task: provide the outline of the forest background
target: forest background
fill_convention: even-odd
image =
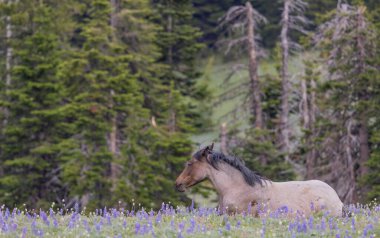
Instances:
[[[331,0],[256,0],[250,1],[224,0],[2,0],[0,6],[0,203],[12,207],[48,208],[53,204],[70,208],[75,204],[92,209],[107,206],[141,206],[157,208],[164,202],[180,205],[187,204],[195,193],[213,200],[208,182],[184,195],[174,190],[174,180],[194,151],[215,141],[222,152],[243,159],[248,167],[275,181],[298,179],[320,179],[329,183],[345,203],[367,202],[380,197],[380,36],[380,3],[376,0],[335,1]]]

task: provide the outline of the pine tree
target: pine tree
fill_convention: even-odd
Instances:
[[[8,114],[7,122],[1,138],[1,163],[4,168],[4,176],[0,179],[2,198],[2,202],[11,205],[19,205],[23,203],[34,206],[47,206],[49,202],[54,201],[65,192],[62,182],[57,175],[59,168],[57,156],[58,151],[57,145],[63,132],[59,125],[64,116],[56,108],[62,101],[62,84],[56,77],[61,53],[59,47],[59,35],[55,28],[58,23],[55,12],[55,6],[40,1],[14,2],[8,16],[12,21],[14,37],[11,42],[13,49],[14,64],[9,75],[12,79],[12,83],[7,85],[7,93],[2,103],[7,108]],[[25,13],[21,13],[26,9]]]
[[[368,173],[367,165],[371,151],[369,140],[370,136],[369,126],[371,115],[375,109],[372,105],[373,89],[377,88],[376,75],[378,74],[374,59],[376,46],[375,41],[376,37],[373,27],[366,17],[364,6],[353,7],[345,3],[341,3],[332,19],[321,26],[316,38],[320,45],[327,49],[328,57],[326,61],[328,68],[329,76],[328,80],[324,85],[325,90],[328,90],[328,104],[324,105],[326,108],[323,117],[325,129],[318,129],[325,132],[322,142],[331,141],[340,141],[338,145],[332,143],[325,147],[323,155],[332,156],[331,152],[335,150],[334,160],[331,164],[332,170],[345,168],[348,178],[340,177],[337,183],[343,183],[336,186],[343,189],[337,191],[348,202],[355,202],[363,199],[366,188],[359,188],[357,181]],[[331,173],[331,179],[336,179],[337,174]]]
[[[116,199],[129,200],[134,196],[135,192],[129,178],[133,176],[128,168],[134,168],[129,162],[130,157],[136,156],[137,147],[137,134],[148,121],[141,123],[141,118],[148,118],[148,111],[142,107],[144,100],[138,79],[129,69],[132,56],[128,53],[126,45],[122,44],[116,36],[110,17],[113,5],[108,0],[99,0],[95,1],[81,1],[79,9],[83,10],[75,16],[77,28],[71,40],[73,49],[70,54],[60,68],[60,79],[66,84],[65,98],[70,99],[66,106],[70,113],[65,126],[73,128],[70,140],[66,140],[67,146],[74,146],[72,150],[77,151],[76,156],[71,155],[62,157],[63,169],[63,177],[70,188],[69,198],[73,201],[80,202],[82,206],[96,207],[114,203]]]

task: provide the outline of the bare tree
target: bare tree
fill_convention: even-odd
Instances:
[[[244,6],[235,6],[230,8],[225,15],[220,19],[220,27],[226,26],[229,31],[233,34],[240,33],[237,38],[225,40],[221,42],[227,44],[227,48],[226,53],[230,52],[232,48],[238,45],[242,45],[247,48],[249,60],[250,91],[251,103],[251,115],[255,118],[254,127],[262,130],[264,126],[262,108],[260,85],[258,73],[258,63],[257,58],[263,54],[263,52],[258,46],[256,40],[260,38],[256,32],[257,27],[259,23],[266,23],[266,19],[252,7],[251,3],[247,2]]]
[[[280,125],[280,138],[279,142],[282,153],[284,153],[286,161],[289,161],[290,146],[289,119],[289,95],[290,91],[289,80],[289,52],[291,48],[296,49],[301,48],[294,42],[292,42],[289,36],[289,31],[293,29],[303,33],[307,33],[302,26],[308,23],[307,19],[304,16],[304,12],[307,5],[303,0],[284,0],[284,6],[282,15],[281,46],[282,63],[281,67],[282,89],[281,102]]]

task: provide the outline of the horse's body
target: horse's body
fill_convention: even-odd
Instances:
[[[254,216],[263,215],[280,209],[290,214],[301,213],[307,215],[321,210],[328,211],[334,216],[342,216],[343,204],[334,189],[324,182],[317,180],[304,181],[274,182],[265,179],[249,169],[237,158],[229,157],[219,153],[212,152],[212,148],[206,147],[203,152],[197,152],[188,163],[185,169],[177,179],[176,184],[178,190],[182,191],[206,179],[210,180],[215,188],[219,196],[219,209],[230,213],[240,213],[244,211],[250,211]]]

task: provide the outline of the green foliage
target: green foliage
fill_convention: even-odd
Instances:
[[[172,183],[192,151],[192,143],[188,138],[188,132],[194,131],[194,125],[201,126],[202,122],[196,100],[204,99],[207,94],[207,87],[195,85],[195,79],[199,74],[195,69],[195,55],[201,44],[193,43],[200,33],[197,29],[184,25],[170,37],[175,37],[174,45],[181,45],[178,49],[180,64],[171,66],[161,59],[164,46],[156,38],[163,32],[156,22],[150,1],[146,0],[118,2],[116,10],[109,0],[83,1],[67,1],[56,3],[44,3],[40,1],[19,3],[9,12],[16,37],[12,41],[14,52],[11,88],[0,87],[2,91],[1,105],[7,108],[10,114],[1,135],[1,176],[1,202],[11,206],[24,203],[33,207],[48,207],[51,202],[71,206],[76,202],[89,208],[116,205],[119,201],[128,203],[133,199],[151,207],[160,207],[163,200],[175,203],[186,200],[186,196],[175,192]],[[168,82],[167,77],[172,72],[171,67],[182,71],[186,78],[172,76]],[[181,90],[175,83],[184,83],[189,90]],[[191,19],[191,15],[179,13],[185,19]],[[64,26],[64,34],[58,30],[64,21]],[[111,14],[115,22],[111,25]]]
[[[25,203],[39,206],[55,199],[56,195],[63,193],[55,172],[59,167],[57,156],[58,152],[57,148],[60,138],[61,129],[58,125],[63,119],[63,115],[55,109],[61,104],[62,97],[61,92],[63,85],[55,76],[58,69],[60,54],[58,36],[54,30],[55,15],[52,6],[30,2],[26,3],[17,3],[9,14],[15,19],[21,19],[14,22],[14,29],[19,29],[29,23],[33,27],[18,31],[20,37],[11,44],[14,48],[14,62],[18,63],[12,69],[12,85],[6,89],[7,94],[2,99],[2,104],[8,109],[8,117],[4,123],[5,127],[2,132],[1,139],[1,165],[4,169],[4,176],[0,178],[1,190],[1,202],[12,205]],[[25,7],[30,7],[28,13],[21,13],[16,11]]]

